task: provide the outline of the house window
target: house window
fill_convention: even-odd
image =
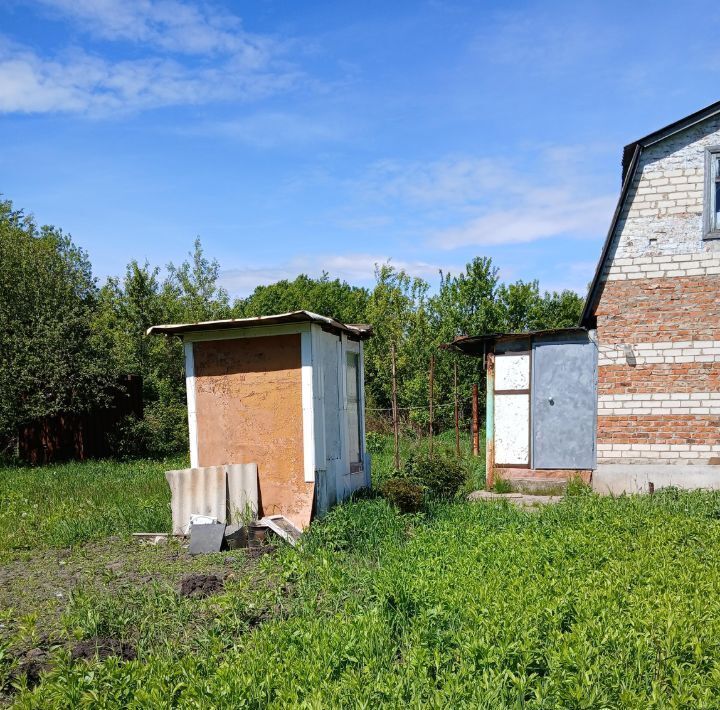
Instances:
[[[707,150],[706,157],[706,183],[704,207],[705,217],[705,238],[720,238],[720,147],[715,147]]]
[[[346,352],[347,394],[348,449],[350,467],[350,472],[356,472],[362,470],[362,465],[360,447],[360,409],[359,354],[351,352]]]

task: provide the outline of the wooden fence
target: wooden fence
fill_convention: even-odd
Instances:
[[[80,414],[61,414],[41,419],[24,426],[18,431],[18,451],[20,459],[30,464],[43,464],[51,462],[105,457],[112,455],[111,444],[112,436],[122,419],[129,415],[141,418],[143,414],[142,377],[135,375],[129,375],[121,378],[108,406]]]

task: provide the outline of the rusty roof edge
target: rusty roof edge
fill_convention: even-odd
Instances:
[[[348,325],[329,317],[318,314],[305,310],[299,310],[285,313],[247,318],[227,319],[189,323],[165,324],[152,326],[146,330],[146,335],[176,335],[200,331],[238,329],[256,327],[267,325],[278,325],[307,322],[319,324],[329,328],[357,336],[362,339],[368,338],[372,333],[372,327],[364,325]]]
[[[496,342],[501,340],[538,337],[562,334],[572,334],[587,333],[587,328],[580,326],[570,326],[572,327],[537,330],[535,331],[494,333],[479,335],[473,335],[459,336],[449,343],[444,343],[439,346],[441,349],[463,351],[461,346],[464,344],[471,344],[485,342]]]

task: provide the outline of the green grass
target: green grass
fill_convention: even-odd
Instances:
[[[93,539],[139,531],[168,531],[170,527],[169,489],[164,476],[164,470],[188,466],[183,457],[166,461],[137,461],[122,463],[107,461],[76,462],[42,467],[16,467],[0,468],[0,561],[3,554],[13,550],[67,547]]]
[[[324,521],[315,523],[300,548],[284,548],[250,567],[223,561],[237,552],[192,562],[174,549],[125,550],[136,569],[129,579],[107,570],[105,557],[99,564],[92,555],[110,555],[113,547],[78,547],[66,564],[87,566],[96,583],[81,586],[63,606],[60,627],[67,638],[115,637],[134,644],[138,660],[71,661],[61,642],[52,653],[52,665],[34,690],[17,681],[12,701],[19,708],[88,707],[313,707],[634,708],[720,708],[720,493],[663,491],[653,496],[602,498],[583,490],[559,503],[528,514],[505,503],[432,503],[427,513],[401,517],[383,499],[364,499],[336,507]],[[207,599],[180,598],[171,577],[200,564],[233,570],[223,593]],[[28,618],[13,626],[13,638],[0,638],[0,682],[11,675],[14,648],[30,645],[43,619]],[[126,488],[125,516],[114,517],[121,533],[145,503],[140,485]],[[149,463],[145,479],[150,500],[157,500]],[[173,574],[152,574],[162,563]]]

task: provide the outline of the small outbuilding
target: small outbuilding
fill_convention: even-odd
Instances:
[[[484,358],[487,376],[486,409],[486,467],[488,488],[500,477],[519,488],[538,489],[577,477],[589,483],[596,460],[597,343],[593,332],[581,327],[523,333],[510,333],[456,338],[447,348],[471,356]]]
[[[152,326],[147,333],[179,336],[184,344],[191,464],[193,468],[256,463],[258,468],[259,512],[261,516],[283,515],[299,529],[359,488],[370,486],[370,461],[365,449],[363,341],[372,334],[369,326],[344,324],[331,318],[306,311],[251,318]]]

